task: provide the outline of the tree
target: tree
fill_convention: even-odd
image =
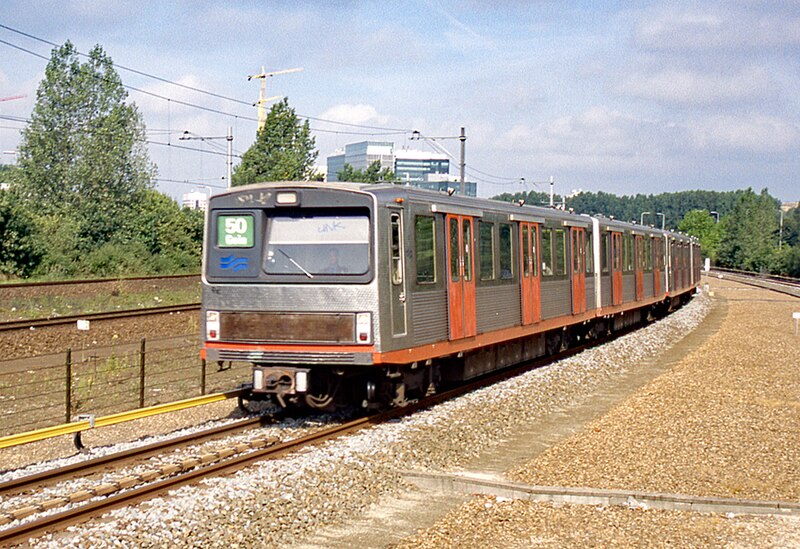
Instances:
[[[129,228],[126,232],[129,236],[130,240],[144,245],[145,253],[151,257],[147,269],[152,272],[173,272],[199,269],[202,245],[204,216],[202,211],[183,208],[169,196],[154,190],[148,190],[145,194],[141,206],[139,215],[129,220]]]
[[[20,192],[37,205],[39,214],[60,218],[69,217],[75,220],[79,246],[86,251],[101,245],[122,227],[124,218],[135,213],[142,192],[152,185],[151,180],[155,172],[146,152],[143,120],[135,105],[125,103],[127,94],[111,60],[98,44],[92,49],[86,62],[81,63],[75,47],[69,41],[54,49],[37,92],[37,100],[28,126],[23,130],[18,159],[20,171],[19,184]]]
[[[693,236],[697,237],[700,241],[702,252],[714,262],[716,262],[718,249],[719,248],[722,234],[721,226],[711,214],[706,210],[690,210],[678,224],[678,230]]]
[[[0,275],[28,276],[39,262],[40,254],[31,238],[33,227],[32,217],[24,205],[14,187],[8,190],[0,190]]]
[[[392,181],[395,179],[393,170],[387,168],[381,169],[380,161],[376,160],[368,166],[366,170],[354,169],[350,164],[345,163],[344,168],[338,172],[337,177],[338,181],[349,182],[357,182],[374,183]]]
[[[739,198],[732,212],[721,220],[723,235],[719,250],[719,262],[721,266],[754,271],[769,270],[775,260],[777,250],[778,210],[780,203],[769,195],[766,188],[758,195],[748,188]]]
[[[289,99],[285,98],[270,109],[264,127],[257,133],[256,142],[243,154],[241,163],[234,169],[232,185],[237,186],[264,181],[301,180],[311,179],[314,175],[313,165],[319,153],[315,149],[315,139],[310,134],[310,128],[307,120],[301,124],[294,110],[287,104]]]
[[[782,234],[782,241],[784,245],[787,244],[792,246],[796,246],[800,245],[800,208],[794,208],[785,213],[784,218],[784,222]]]

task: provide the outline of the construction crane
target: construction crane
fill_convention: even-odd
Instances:
[[[259,99],[256,104],[258,107],[258,131],[262,130],[265,124],[266,118],[266,103],[276,99],[280,99],[281,96],[266,97],[266,78],[277,75],[297,72],[301,72],[303,68],[296,68],[270,72],[266,72],[264,66],[262,66],[262,70],[260,74],[252,75],[247,76],[249,81],[255,78],[261,79],[261,85]]]
[[[8,97],[0,98],[0,102],[9,101],[24,98],[28,96],[25,93],[21,95],[12,96]]]

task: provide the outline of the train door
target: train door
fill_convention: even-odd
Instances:
[[[586,252],[585,239],[585,228],[572,227],[570,230],[571,250],[572,258],[571,264],[572,296],[572,310],[573,314],[579,314],[586,311],[586,298],[585,291],[586,287],[585,276],[585,256]]]
[[[634,264],[635,272],[635,299],[640,302],[644,296],[644,248],[643,237],[637,234],[634,239],[634,254],[635,260]]]
[[[391,208],[389,218],[389,244],[390,264],[392,332],[393,336],[404,336],[407,332],[406,282],[405,277],[403,214],[401,209]]]
[[[476,302],[476,290],[474,272],[473,217],[458,215],[446,215],[447,233],[448,263],[448,291],[449,327],[450,339],[459,339],[477,335]]]
[[[539,246],[538,233],[539,235],[538,224],[526,222],[520,222],[520,239],[522,252],[520,255],[522,264],[520,271],[522,275],[521,279],[522,319],[523,326],[540,321],[541,317],[540,300],[540,285],[538,251]]]
[[[653,276],[653,295],[658,296],[662,293],[661,284],[661,270],[663,254],[663,242],[661,238],[652,238],[652,254]]]
[[[612,260],[611,264],[612,276],[612,305],[621,305],[623,300],[622,265],[622,234],[618,232],[612,232]]]

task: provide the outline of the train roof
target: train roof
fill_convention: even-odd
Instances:
[[[676,238],[690,240],[689,236],[649,226],[639,225],[597,215],[578,214],[553,208],[495,200],[434,191],[408,185],[381,183],[294,181],[281,181],[258,183],[233,188],[225,192],[214,195],[213,200],[238,193],[264,189],[297,188],[322,188],[369,194],[374,195],[379,202],[390,202],[399,197],[420,202],[429,202],[433,211],[459,213],[467,213],[479,216],[486,211],[507,214],[510,221],[528,221],[541,222],[547,220],[565,225],[590,226],[593,218],[597,219],[603,228],[645,234],[669,235]]]

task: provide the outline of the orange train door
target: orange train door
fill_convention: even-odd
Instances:
[[[572,297],[572,310],[573,314],[579,314],[586,311],[586,299],[585,290],[586,286],[585,277],[585,229],[573,227],[570,231],[572,260],[571,263]]]
[[[612,232],[612,261],[611,265],[612,275],[612,305],[621,305],[623,300],[622,267],[622,234],[617,232]]]
[[[652,245],[653,285],[653,295],[658,297],[661,293],[661,267],[663,252],[663,239],[659,238],[652,238]]]
[[[642,236],[636,235],[634,239],[634,243],[635,249],[634,253],[635,261],[635,299],[640,302],[644,296],[644,271],[643,273],[644,265],[644,244]]]
[[[521,278],[522,320],[523,326],[540,321],[541,317],[540,300],[540,286],[538,253],[539,243],[538,237],[539,232],[537,223],[520,222],[521,260]]]
[[[458,215],[447,215],[448,283],[449,323],[449,332],[451,340],[477,335],[476,304],[476,291],[474,270],[473,217]]]

